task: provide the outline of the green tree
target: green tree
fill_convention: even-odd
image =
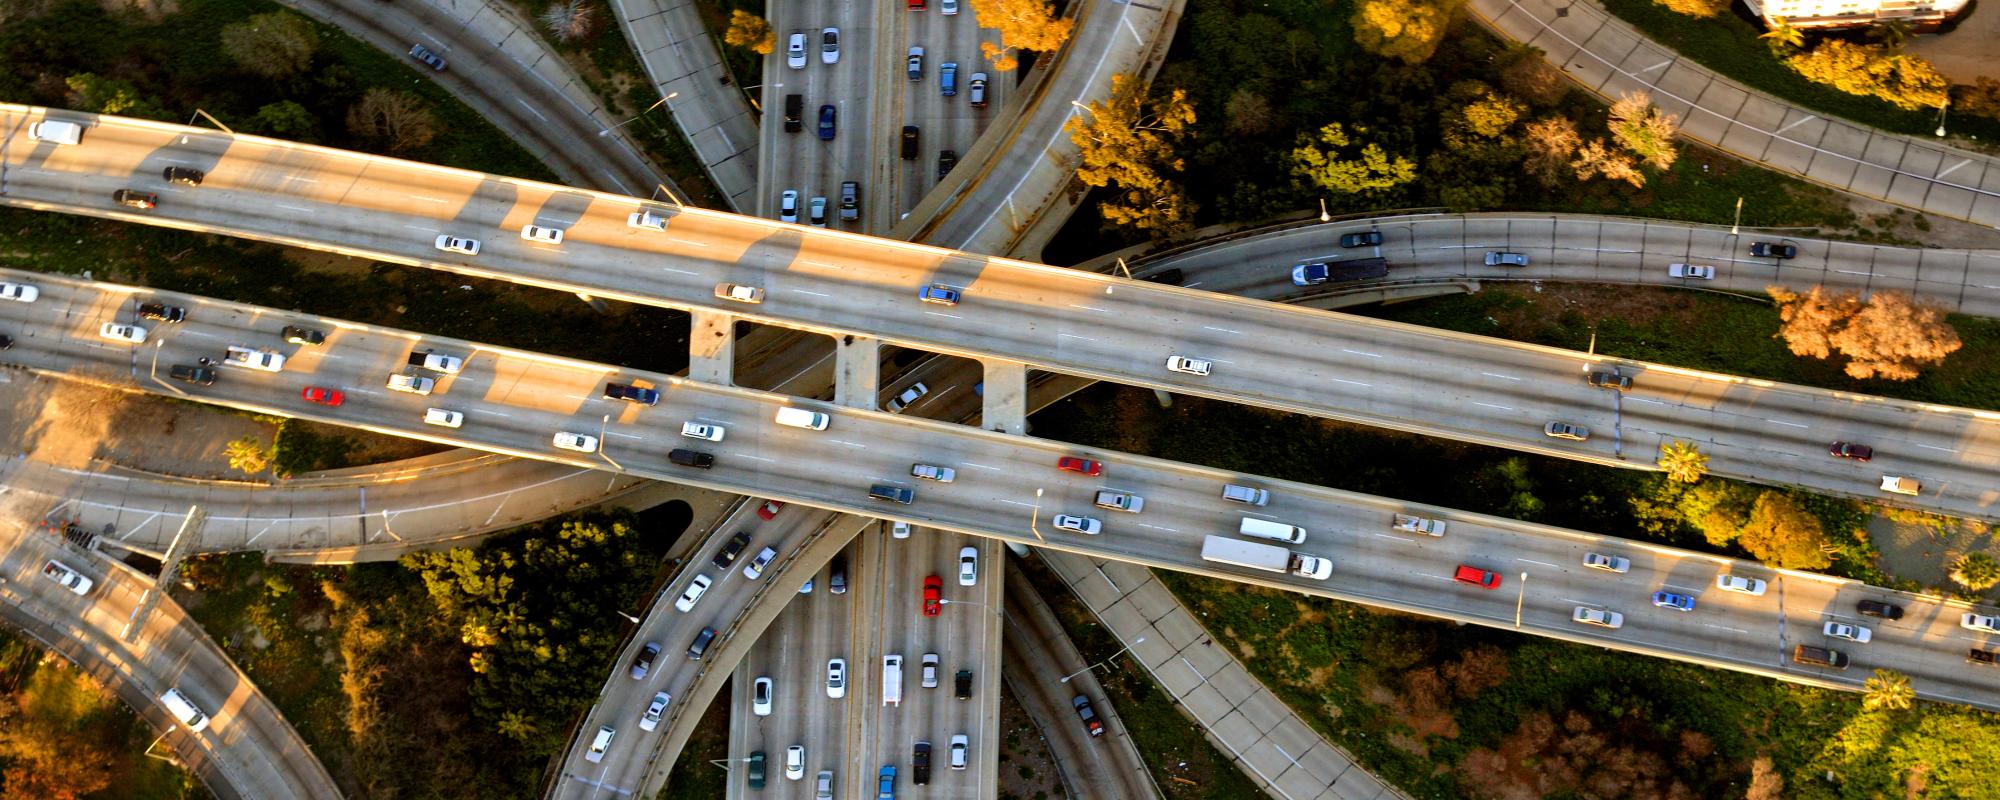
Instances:
[[[253,74],[267,79],[280,80],[304,73],[310,68],[319,43],[318,31],[311,22],[300,15],[284,11],[253,16],[222,28],[220,35],[222,51],[240,67]]]
[[[1063,45],[1072,34],[1075,22],[1073,17],[1057,17],[1053,5],[1045,0],[967,0],[981,27],[997,29],[1000,34],[1000,42],[981,41],[982,54],[996,71],[1011,71],[1018,68],[1018,60],[1011,52],[1022,50],[1041,53],[1053,53]]]
[[[1792,26],[1782,17],[1774,17],[1770,23],[1769,30],[1758,37],[1765,42],[1773,57],[1781,59],[1804,47],[1804,36],[1801,30]]]
[[[1974,552],[1963,555],[1953,563],[1949,578],[1971,592],[1982,592],[2000,584],[2000,562],[1985,552]]]
[[[1786,65],[1808,80],[1826,85],[1846,93],[1877,98],[1907,110],[1941,107],[1948,98],[1949,82],[1928,63],[1917,57],[1892,53],[1880,45],[1860,45],[1830,38],[1808,52],[1793,55],[1785,59]]]
[[[1911,708],[1915,699],[1915,693],[1907,675],[1887,669],[1876,669],[1864,684],[1863,708],[1869,711],[1899,711]]]
[[[1391,157],[1378,145],[1371,142],[1363,146],[1353,159],[1341,159],[1341,151],[1352,143],[1341,123],[1331,123],[1320,129],[1316,138],[1301,137],[1299,145],[1291,151],[1292,173],[1323,189],[1344,194],[1378,193],[1412,181],[1416,176],[1416,164],[1401,155]],[[1357,133],[1367,132],[1357,125]]]
[[[731,13],[730,23],[723,37],[725,44],[745,48],[760,55],[769,55],[775,49],[775,33],[764,18],[743,9],[734,9]]]
[[[74,109],[89,112],[150,119],[167,119],[165,111],[154,99],[142,96],[136,88],[124,81],[101,77],[93,73],[84,73],[68,77],[65,82],[69,90],[68,102]]]
[[[311,142],[316,139],[317,120],[309,110],[297,102],[286,100],[262,106],[242,127],[244,131],[299,141]]]
[[[1696,483],[1706,474],[1708,457],[1699,451],[1695,443],[1687,441],[1672,441],[1663,449],[1657,464],[1666,472],[1669,479],[1685,483]]]
[[[1099,206],[1107,222],[1116,226],[1169,233],[1189,227],[1194,208],[1181,186],[1165,174],[1182,170],[1185,164],[1175,150],[1195,122],[1195,111],[1184,90],[1176,89],[1163,97],[1149,98],[1142,83],[1128,75],[1113,75],[1111,98],[1089,105],[1085,113],[1070,117],[1065,127],[1080,151],[1077,178],[1092,187],[1114,187],[1114,193]]]
[[[1785,494],[1773,491],[1764,491],[1759,494],[1747,520],[1738,534],[1737,543],[1758,560],[1776,567],[1792,569],[1819,569],[1831,565],[1831,546],[1818,519]]]
[[[1664,113],[1651,104],[1649,95],[1644,92],[1633,92],[1622,95],[1611,107],[1609,127],[1614,139],[1643,163],[1658,170],[1666,170],[1677,160],[1678,152],[1673,140],[1678,130],[1677,118]]]
[[[270,467],[270,454],[260,439],[253,437],[246,437],[226,443],[224,453],[231,468],[252,475],[260,474]]]
[[[1411,65],[1422,63],[1433,55],[1448,29],[1453,15],[1465,0],[1359,0],[1350,19],[1356,42],[1371,53],[1400,60]]]
[[[1468,131],[1475,135],[1496,139],[1506,133],[1521,117],[1527,110],[1525,105],[1505,95],[1489,93],[1471,102],[1461,109],[1460,114]]]

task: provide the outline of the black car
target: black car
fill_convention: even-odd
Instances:
[[[606,399],[615,399],[652,406],[658,402],[660,395],[659,390],[615,382],[606,384],[602,396]]]
[[[185,319],[186,313],[185,308],[157,303],[147,303],[139,306],[138,313],[143,318],[173,323],[181,322]]]
[[[784,132],[797,132],[802,131],[803,97],[799,94],[788,94],[785,99],[784,114]]]
[[[1894,621],[1901,619],[1904,615],[1904,609],[1899,606],[1882,601],[1874,600],[1862,600],[1857,603],[1857,611],[1861,615]]]
[[[118,189],[113,194],[113,201],[121,205],[138,209],[149,210],[155,208],[157,204],[157,194],[130,189]]]
[[[829,589],[832,594],[845,594],[847,590],[847,565],[844,557],[837,554],[831,563],[829,582]]]
[[[937,179],[941,181],[950,173],[957,163],[957,156],[954,150],[941,150],[938,158],[937,171]]]
[[[282,331],[283,338],[289,343],[307,345],[322,345],[325,340],[325,334],[320,331],[299,326],[286,326]]]
[[[1096,715],[1090,702],[1086,696],[1078,695],[1073,699],[1072,704],[1090,736],[1095,737],[1101,736],[1105,730],[1101,719]]]
[[[1968,648],[1968,662],[1990,666],[2000,666],[2000,652],[1985,650],[1977,648]]]
[[[650,670],[661,649],[659,644],[652,642],[647,642],[636,655],[630,670],[630,676],[634,679],[644,679]]]
[[[963,700],[972,698],[973,680],[973,672],[968,669],[961,669],[955,673],[955,695],[957,699]]]
[[[719,569],[728,570],[747,547],[751,539],[751,534],[747,532],[738,532],[711,561]]]
[[[818,138],[824,141],[830,141],[834,139],[836,134],[836,117],[837,111],[835,105],[828,104],[820,106],[817,131]]]
[[[1777,243],[1756,242],[1750,245],[1750,252],[1753,256],[1783,259],[1790,259],[1795,257],[1797,253],[1797,246],[1789,244]]]
[[[914,745],[912,768],[912,782],[916,785],[925,785],[929,782],[930,774],[932,746],[928,741],[917,741]]]
[[[213,385],[216,381],[217,373],[212,368],[186,365],[175,365],[170,368],[169,375],[173,379],[205,386]]]
[[[14,341],[11,336],[4,335],[0,335],[0,350],[5,350],[10,349],[14,346]]]
[[[672,463],[683,466],[705,469],[712,468],[714,463],[714,458],[713,454],[682,448],[672,450],[669,454],[669,458]]]
[[[170,166],[163,169],[163,179],[170,184],[177,184],[192,187],[198,187],[206,177],[204,171],[186,167]]]
[[[918,158],[920,129],[913,125],[903,126],[901,134],[900,158],[904,160],[914,160]]]
[[[1378,231],[1369,231],[1344,234],[1340,237],[1340,247],[1347,248],[1373,246],[1380,246],[1384,240],[1383,234]]]
[[[1184,272],[1179,268],[1170,268],[1160,272],[1140,277],[1140,280],[1179,286],[1184,280]]]

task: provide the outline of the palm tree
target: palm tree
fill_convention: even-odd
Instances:
[[[1687,483],[1696,483],[1705,475],[1708,457],[1698,451],[1697,447],[1693,442],[1675,441],[1664,447],[1657,464],[1665,471],[1671,480]]]
[[[1804,38],[1803,32],[1792,26],[1782,17],[1771,18],[1769,31],[1759,37],[1765,40],[1774,57],[1781,59],[1792,51],[1803,48]]]
[[[1907,676],[1891,670],[1878,669],[1864,683],[1864,709],[1871,711],[1896,711],[1908,709],[1913,705],[1915,695]]]
[[[270,464],[270,459],[260,439],[247,437],[226,443],[225,454],[231,468],[253,475],[263,472]]]
[[[2000,562],[1985,552],[1973,552],[1963,556],[1954,563],[1950,575],[1952,580],[1972,592],[1979,592],[1987,590],[2000,583]]]

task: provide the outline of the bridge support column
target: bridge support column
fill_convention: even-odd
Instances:
[[[690,321],[688,378],[697,382],[725,386],[732,385],[735,342],[733,314],[697,309],[692,312]]]
[[[849,334],[836,339],[835,403],[842,406],[868,410],[878,410],[876,399],[879,391],[880,375],[881,342],[873,337]]]
[[[981,419],[984,429],[1014,434],[1026,434],[1026,420],[1027,390],[1025,365],[1014,362],[981,359],[984,372],[983,402]]]

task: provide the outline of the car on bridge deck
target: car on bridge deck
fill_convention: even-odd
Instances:
[[[925,578],[922,585],[922,612],[925,617],[937,617],[941,611],[941,594],[942,582],[940,577],[936,575],[930,575]]]
[[[1692,611],[1695,607],[1695,600],[1692,596],[1671,592],[1659,591],[1652,594],[1651,601],[1654,606],[1680,611]]]
[[[1455,581],[1478,586],[1488,589],[1495,589],[1501,584],[1501,578],[1496,572],[1461,564],[1457,567],[1453,577]]]

